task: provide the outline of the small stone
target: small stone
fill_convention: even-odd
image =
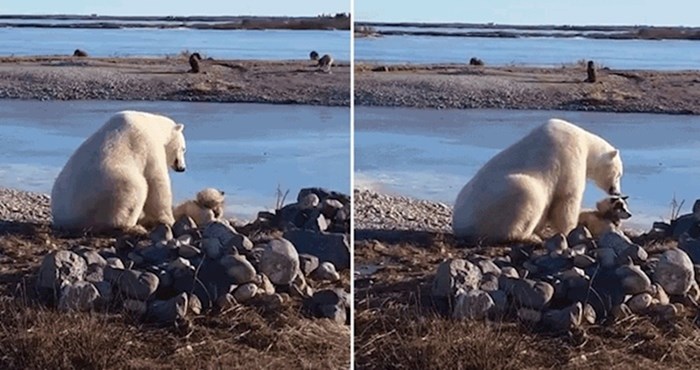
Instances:
[[[688,255],[680,249],[672,248],[663,253],[657,264],[653,277],[655,282],[659,283],[669,295],[685,295],[691,287],[691,283],[695,281],[695,277],[693,264]]]
[[[480,320],[486,318],[489,312],[494,309],[495,303],[489,294],[480,290],[471,290],[469,291],[459,290],[456,295],[455,300],[455,304],[452,315],[452,319],[473,319]]]
[[[589,267],[595,264],[597,262],[594,258],[584,254],[580,254],[582,255],[577,255],[573,258],[573,262],[575,267],[584,269]]]
[[[536,281],[528,279],[516,279],[507,278],[499,280],[503,289],[503,290],[510,295],[513,301],[520,306],[532,308],[540,310],[546,306],[554,295],[554,289],[552,285],[548,283],[540,281]]]
[[[224,253],[234,253],[234,254],[239,252],[244,253],[251,251],[255,247],[251,240],[247,237],[243,235],[237,233],[231,236],[228,243],[223,245]]]
[[[174,277],[178,277],[182,276],[187,275],[191,272],[195,271],[195,267],[191,263],[190,261],[181,257],[179,257],[171,261],[167,266],[167,270],[172,273]]]
[[[592,305],[591,305],[587,303],[583,306],[583,322],[585,322],[589,324],[593,324],[595,323],[597,319],[597,315],[595,310]]]
[[[78,253],[78,254],[85,259],[88,266],[95,264],[99,266],[103,267],[107,265],[107,261],[97,252],[92,250],[85,250]]]
[[[84,280],[92,283],[96,283],[104,280],[104,268],[97,264],[92,264],[88,266],[84,279]]]
[[[641,293],[634,296],[627,300],[626,304],[632,312],[639,314],[644,313],[651,304],[652,302],[652,298],[651,294],[647,293]]]
[[[573,305],[560,310],[549,310],[542,315],[542,320],[545,325],[554,331],[559,332],[567,332],[573,329],[580,327],[583,317],[583,306],[581,302],[578,302]]]
[[[185,318],[189,306],[187,293],[182,293],[168,300],[159,300],[153,301],[148,305],[147,316],[146,320],[149,321],[159,323],[174,323],[179,320]]]
[[[113,258],[108,258],[106,259],[107,263],[107,265],[118,269],[123,269],[125,268],[123,263],[122,260],[116,257],[111,257]]]
[[[194,314],[195,315],[200,315],[202,311],[202,304],[197,295],[193,294],[189,294],[188,297],[188,310]]]
[[[227,273],[233,280],[234,284],[240,285],[252,282],[256,278],[257,272],[251,263],[242,255],[227,255],[221,258],[220,263],[226,269]]]
[[[148,305],[143,301],[130,299],[126,299],[123,303],[125,311],[130,314],[137,317],[141,317],[145,315],[148,309]]]
[[[629,257],[635,264],[640,264],[646,261],[648,257],[648,254],[644,248],[638,245],[633,244],[618,254],[618,264],[622,261],[626,261]]]
[[[319,265],[319,267],[313,272],[312,276],[318,280],[335,282],[340,279],[340,275],[336,270],[334,265],[329,262],[324,262]]]
[[[498,267],[492,260],[488,259],[481,259],[477,261],[475,261],[475,262],[482,272],[482,274],[486,274],[489,273],[493,274],[497,276],[501,274],[501,268]]]
[[[482,275],[480,270],[477,266],[470,262],[462,259],[449,259],[439,264],[432,286],[432,295],[436,297],[445,298],[452,298],[458,290],[462,289],[468,291],[479,287]]]
[[[563,234],[559,233],[550,238],[545,241],[545,247],[549,253],[553,252],[558,253],[562,252],[568,248],[567,239]]]
[[[615,267],[617,260],[617,255],[612,248],[599,248],[592,251],[600,265],[607,268]]]
[[[212,259],[219,259],[224,255],[223,246],[219,240],[215,238],[206,238],[201,240],[201,247],[204,251],[207,256]]]
[[[256,295],[258,289],[256,285],[252,283],[248,283],[240,286],[233,292],[233,296],[237,302],[241,303],[245,303],[251,299]]]
[[[335,199],[325,199],[321,207],[321,211],[324,216],[329,219],[335,219],[336,214],[339,210],[343,209],[343,204],[339,201]]]
[[[501,268],[501,274],[508,277],[515,278],[520,278],[517,269],[513,268],[515,267],[508,266]]]
[[[98,290],[92,283],[80,281],[74,284],[64,286],[61,292],[58,307],[59,310],[65,312],[71,311],[84,312],[92,310],[100,297],[100,294]]]
[[[639,294],[648,291],[651,286],[651,281],[647,275],[636,265],[624,265],[619,267],[615,270],[615,274],[621,281],[622,287],[625,293],[633,295]]]
[[[313,289],[307,284],[303,274],[297,274],[297,275],[291,285],[291,291],[295,296],[303,299],[310,298],[314,295]]]
[[[61,250],[50,253],[45,256],[39,269],[37,280],[37,286],[40,288],[55,290],[53,289],[59,289],[66,284],[70,285],[83,280],[83,277],[87,270],[87,264],[85,260],[77,254],[69,251]]]
[[[487,273],[483,275],[482,274],[482,279],[479,288],[484,291],[491,291],[498,290],[499,288],[499,281],[498,276],[492,273]]]
[[[310,193],[299,199],[298,204],[300,209],[304,210],[316,208],[319,204],[320,200],[317,194]]]
[[[278,238],[270,241],[263,247],[264,249],[260,259],[259,268],[261,273],[265,274],[275,285],[288,285],[293,281],[299,270],[299,257],[294,245],[286,239]]]
[[[531,323],[537,323],[541,321],[542,317],[542,313],[538,310],[527,308],[519,308],[517,311],[517,316],[520,320]]]
[[[320,262],[331,262],[339,270],[349,269],[350,265],[350,244],[347,234],[329,233],[316,233],[311,230],[289,230],[284,233],[283,238],[289,241],[295,247],[297,252],[316,256]]]
[[[567,244],[570,246],[574,246],[583,244],[584,245],[590,245],[593,239],[593,237],[589,230],[583,225],[579,225],[570,232],[567,238]]]
[[[656,300],[656,303],[661,304],[669,304],[670,300],[668,296],[662,286],[656,283],[651,286],[650,292],[652,296],[653,299]]]
[[[166,241],[173,239],[173,232],[169,225],[163,224],[159,224],[150,234],[149,236],[152,242],[155,243]]]
[[[324,318],[328,318],[340,324],[344,324],[347,320],[347,311],[345,308],[334,305],[323,305],[318,307],[318,311],[320,312],[320,316]]]
[[[193,258],[201,254],[201,251],[197,248],[188,244],[181,244],[178,249],[178,253],[181,257],[188,258]]]
[[[256,278],[256,283],[258,287],[258,294],[267,295],[271,295],[275,294],[275,288],[274,286],[267,276],[263,274],[258,274]]]
[[[158,276],[149,272],[142,272],[134,270],[123,270],[120,277],[118,278],[117,283],[120,291],[128,297],[138,300],[145,301],[155,292],[159,284]],[[104,271],[109,271],[109,268]]]
[[[315,270],[319,267],[319,259],[315,256],[307,254],[299,254],[300,269],[305,276],[309,275]]]
[[[175,223],[172,228],[173,235],[178,238],[185,235],[189,234],[193,230],[197,229],[198,225],[195,222],[191,217],[185,215],[178,219]]]

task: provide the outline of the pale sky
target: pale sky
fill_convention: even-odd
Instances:
[[[458,22],[471,23],[534,24],[579,25],[673,25],[700,26],[700,0],[431,0],[427,1],[395,0],[355,0],[355,9],[354,13],[356,21]]]
[[[350,0],[302,0],[298,1],[290,0],[0,0],[0,14],[91,14],[95,13],[101,15],[141,15],[156,16],[179,15],[265,15],[288,16],[313,16],[323,13],[339,13],[350,12]]]

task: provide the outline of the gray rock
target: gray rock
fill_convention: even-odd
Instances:
[[[594,324],[596,322],[597,318],[597,314],[595,310],[592,305],[586,303],[583,307],[583,322],[590,324]]]
[[[663,253],[656,267],[653,277],[655,282],[660,284],[666,292],[671,295],[683,295],[687,293],[695,279],[693,263],[687,254],[682,250],[674,248],[670,249]]]
[[[691,237],[687,234],[682,234],[677,241],[679,241],[678,245],[679,249],[683,250],[689,257],[694,264],[700,264],[700,240]]]
[[[75,253],[68,251],[62,250],[53,252],[45,256],[39,269],[37,280],[37,286],[40,288],[55,290],[53,289],[59,289],[66,284],[71,285],[77,282],[82,281],[87,270],[87,264],[85,260]]]
[[[173,285],[173,277],[168,271],[164,270],[160,270],[157,275],[159,279],[159,289],[162,288],[167,288]]]
[[[146,302],[138,300],[131,299],[127,299],[123,301],[124,310],[128,313],[137,317],[142,317],[146,314],[148,310],[148,306]]]
[[[339,280],[340,280],[340,275],[336,270],[334,265],[328,262],[322,262],[319,266],[313,273],[312,275],[315,279],[323,281],[329,281],[333,282]]]
[[[626,304],[632,312],[639,314],[644,313],[652,303],[652,299],[653,299],[651,294],[644,292],[646,293],[641,293],[633,296],[628,300],[627,300]]]
[[[587,255],[584,254],[580,255],[576,255],[573,259],[574,266],[580,268],[584,269],[589,267],[595,264],[597,260]]]
[[[600,265],[604,267],[609,268],[616,266],[617,262],[617,255],[612,248],[599,248],[592,251]]]
[[[570,232],[567,238],[567,244],[570,246],[574,246],[583,244],[590,247],[593,237],[589,230],[583,225],[579,225]]]
[[[652,296],[656,303],[661,304],[668,304],[670,303],[670,299],[665,291],[662,286],[657,283],[656,283],[651,286],[650,292]]]
[[[246,253],[250,251],[254,248],[253,242],[247,237],[243,235],[237,233],[232,235],[227,244],[224,244],[224,252],[227,253],[238,253],[236,252]]]
[[[697,217],[693,214],[685,214],[672,221],[670,227],[672,231],[672,238],[678,239],[683,233],[693,234],[698,228],[699,221]]]
[[[546,240],[544,244],[546,249],[550,253],[560,253],[567,249],[568,249],[567,239],[563,234],[559,233],[550,238]]]
[[[504,291],[500,290],[495,290],[486,292],[490,296],[494,303],[494,308],[490,311],[495,315],[500,315],[506,312],[508,308],[508,302],[507,295]]]
[[[474,263],[479,267],[483,274],[485,274],[489,273],[497,276],[501,274],[501,268],[500,268],[490,259],[480,259],[476,261],[471,261]]]
[[[234,284],[240,285],[252,282],[255,280],[257,273],[252,264],[242,255],[227,255],[221,258],[220,263],[226,270],[227,274],[233,279]]]
[[[119,289],[126,296],[137,300],[146,301],[156,290],[159,284],[158,276],[149,272],[143,272],[135,270],[122,270],[121,273],[116,282]],[[106,268],[104,273],[108,272],[110,268]]]
[[[227,293],[218,297],[216,301],[216,306],[218,310],[223,311],[231,308],[236,306],[237,304],[236,300],[235,299],[232,295]]]
[[[298,253],[308,254],[316,256],[320,262],[330,262],[339,270],[349,269],[350,265],[350,246],[347,234],[327,233],[317,233],[307,230],[290,230],[284,233],[283,237],[294,245]]]
[[[486,318],[490,311],[492,311],[496,306],[494,301],[488,293],[480,290],[468,290],[470,291],[459,290],[456,295],[454,308],[452,314],[452,319],[475,319],[480,320]]]
[[[93,250],[83,250],[76,253],[85,259],[88,266],[95,264],[102,267],[106,266],[107,262],[104,257],[97,252]]]
[[[104,307],[111,303],[114,297],[113,292],[112,284],[106,281],[101,281],[93,284],[99,293],[99,297],[96,303]]]
[[[620,254],[630,247],[637,245],[632,243],[630,239],[620,231],[616,230],[612,230],[614,231],[609,231],[600,236],[599,239],[598,246],[601,248],[610,248],[614,250],[616,254]]]
[[[233,293],[233,297],[235,298],[237,302],[241,303],[245,303],[252,299],[257,294],[258,290],[257,286],[253,283],[248,283],[238,286]]]
[[[340,288],[335,288],[331,289],[326,289],[320,290],[314,293],[312,297],[312,301],[316,306],[333,305],[338,305],[343,308],[350,307],[350,301],[349,294]]]
[[[288,285],[293,281],[299,270],[299,257],[294,245],[289,240],[278,238],[270,241],[263,247],[264,249],[260,259],[259,268],[262,273],[268,276],[271,281],[277,285]]]
[[[323,305],[318,307],[318,311],[320,312],[320,316],[324,318],[329,318],[337,323],[342,324],[346,323],[347,319],[347,309],[336,305]]]
[[[315,256],[308,254],[299,254],[300,268],[301,272],[306,276],[310,275],[313,271],[317,269],[319,265],[319,259]]]
[[[508,294],[516,305],[540,310],[547,306],[554,294],[554,288],[551,284],[541,281],[536,281],[528,279],[515,279],[504,277],[499,280],[501,288]]]
[[[178,248],[178,253],[181,257],[188,258],[193,258],[199,256],[202,252],[197,248],[191,245],[187,244],[181,244]]]
[[[94,264],[90,264],[87,269],[86,273],[83,280],[93,283],[97,283],[104,280],[104,268],[96,263]]]
[[[178,238],[184,235],[186,235],[193,231],[197,229],[198,226],[194,220],[188,216],[185,215],[176,221],[172,228],[172,230],[174,237]]]
[[[649,290],[651,286],[651,282],[648,276],[636,265],[624,265],[619,267],[615,270],[615,274],[620,280],[625,294],[635,295]]]
[[[258,294],[263,295],[271,295],[275,294],[275,287],[267,276],[263,274],[258,274],[256,277],[256,284],[258,288]]]
[[[467,291],[477,289],[480,285],[482,274],[479,268],[471,262],[461,259],[448,259],[440,264],[437,270],[432,286],[432,295],[436,297],[452,299],[459,289]]]
[[[65,285],[61,291],[58,307],[59,310],[64,312],[71,311],[83,312],[92,310],[101,295],[98,290],[92,283],[81,281],[75,283],[70,285]]]
[[[557,332],[567,332],[580,326],[582,322],[584,309],[582,302],[578,302],[573,305],[560,310],[547,310],[542,316],[542,321],[544,325]]]
[[[316,210],[311,216],[307,222],[303,225],[303,229],[310,230],[317,233],[323,232],[327,230],[329,226],[329,222],[326,218],[320,211],[321,210]]]
[[[208,224],[204,230],[202,237],[202,239],[213,238],[218,239],[222,246],[232,245],[233,241],[231,240],[237,236],[238,234],[234,228],[227,223],[220,220],[216,220]]]
[[[181,257],[179,257],[168,263],[167,268],[168,272],[172,274],[175,278],[182,276],[189,275],[197,269],[192,265],[190,261]]]
[[[644,262],[648,259],[648,254],[644,248],[636,244],[632,244],[627,248],[619,253],[618,254],[618,263],[622,263],[622,261],[626,261],[629,257],[635,264],[640,264]]]
[[[305,299],[310,298],[315,294],[312,288],[307,284],[303,274],[298,273],[295,278],[291,285],[290,289],[292,294],[299,298]]]
[[[187,293],[182,293],[168,300],[155,300],[148,304],[148,307],[146,320],[151,322],[162,323],[173,323],[181,319],[185,318],[189,306]]]
[[[517,310],[517,317],[522,321],[534,324],[540,322],[542,318],[542,313],[541,311],[529,308],[522,307]]]
[[[513,278],[520,278],[518,271],[514,267],[508,266],[506,266],[501,268],[501,275],[502,275]]]
[[[498,276],[492,273],[487,273],[482,275],[482,277],[479,288],[480,289],[484,291],[489,291],[498,290],[499,288],[499,281]]]
[[[176,254],[176,250],[163,243],[156,243],[152,245],[142,249],[138,251],[138,255],[140,255],[143,259],[143,261],[140,261],[136,258],[131,258],[138,265],[139,265],[145,262],[152,264],[158,264],[163,263],[168,261]],[[130,252],[130,257],[132,254]]]
[[[339,201],[335,199],[325,199],[321,206],[321,211],[324,216],[329,219],[334,219],[336,215],[339,210],[343,209],[343,204]]]
[[[202,303],[196,294],[188,294],[188,311],[193,313],[195,315],[200,315],[202,311],[203,308]]]
[[[153,229],[149,236],[152,242],[155,243],[166,241],[173,239],[173,232],[170,226],[164,224],[160,224]]]
[[[316,208],[319,205],[320,201],[319,196],[313,193],[311,193],[307,194],[298,200],[298,205],[300,209],[305,210]]]
[[[124,269],[125,268],[123,263],[122,260],[116,257],[106,258],[107,264],[107,265],[112,267],[120,269]]]
[[[223,246],[220,241],[216,238],[206,238],[201,240],[200,245],[202,249],[209,258],[217,260],[221,258],[225,253]]]

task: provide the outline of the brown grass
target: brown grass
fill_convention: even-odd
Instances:
[[[468,249],[462,249],[448,236],[436,234],[431,241],[420,242],[382,243],[375,241],[357,241],[355,247],[355,265],[374,264],[379,266],[378,272],[371,276],[357,278],[355,284],[355,364],[357,369],[408,369],[419,368],[442,369],[600,369],[650,369],[695,368],[700,360],[700,331],[697,327],[697,310],[687,308],[681,318],[674,322],[662,322],[646,317],[634,317],[625,319],[608,326],[601,325],[585,326],[582,331],[566,335],[555,335],[524,325],[509,317],[495,322],[469,321],[455,321],[446,316],[447,308],[444,303],[432,301],[430,297],[430,282],[440,260],[450,257],[465,257],[472,253],[491,254],[502,254],[508,251],[505,247]]]
[[[0,230],[0,369],[181,369],[278,368],[328,369],[348,368],[350,355],[350,329],[326,319],[315,319],[307,317],[300,301],[292,301],[279,310],[240,306],[218,315],[203,315],[192,318],[193,330],[188,336],[172,327],[158,327],[141,324],[118,312],[99,312],[75,314],[64,314],[38,303],[31,288],[41,257],[52,249],[66,249],[73,245],[107,246],[113,243],[114,239],[85,237],[70,239],[56,238],[45,225],[31,226],[20,224],[6,224]],[[344,271],[342,284],[348,284],[349,274]]]

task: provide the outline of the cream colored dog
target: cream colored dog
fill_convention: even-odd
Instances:
[[[596,202],[596,210],[585,210],[580,213],[579,218],[579,225],[585,226],[591,233],[594,238],[597,238],[608,231],[619,230],[621,224],[621,220],[630,218],[632,215],[629,210],[626,200],[628,196],[611,196]]]
[[[198,226],[202,226],[211,221],[223,218],[225,193],[217,189],[211,188],[206,188],[197,193],[195,200],[188,200],[175,207],[173,211],[174,218],[177,220],[186,215],[193,219]]]

